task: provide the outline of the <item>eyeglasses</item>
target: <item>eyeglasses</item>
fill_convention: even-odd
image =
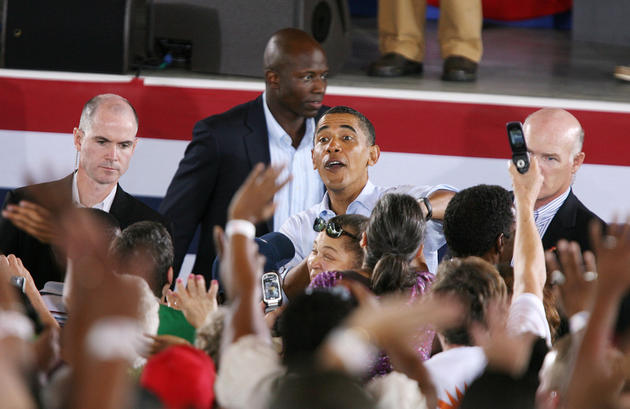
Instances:
[[[327,221],[321,217],[317,217],[313,225],[313,231],[320,232],[325,230],[327,235],[332,238],[338,238],[344,234],[355,240],[359,240],[357,236],[345,231],[339,223],[332,221]]]

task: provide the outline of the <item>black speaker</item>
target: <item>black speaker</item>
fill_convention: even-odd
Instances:
[[[132,0],[65,0],[61,1],[41,0],[6,0],[5,9],[2,26],[2,31],[4,47],[3,66],[8,68],[110,73],[125,73],[128,69],[130,23]]]
[[[263,77],[263,54],[266,43],[273,33],[281,28],[292,27],[301,29],[311,34],[323,47],[326,52],[331,73],[337,72],[341,69],[350,50],[350,24],[347,0],[269,0],[261,1],[239,0],[153,0],[151,15],[151,31],[157,42],[171,40],[177,43],[188,43],[191,48],[191,70],[196,71],[223,74]]]

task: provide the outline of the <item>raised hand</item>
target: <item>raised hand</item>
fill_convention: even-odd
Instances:
[[[619,393],[624,380],[623,371],[618,368],[625,366],[619,352],[612,349],[611,343],[620,302],[630,286],[630,216],[625,224],[611,223],[606,235],[602,235],[602,226],[595,222],[591,222],[591,238],[597,259],[598,282],[592,310],[579,350],[567,392],[567,407],[576,408],[614,407],[614,403],[619,399]]]
[[[570,243],[565,240],[560,240],[557,245],[557,250],[558,258],[552,250],[545,253],[548,276],[552,283],[558,286],[561,297],[562,305],[567,316],[570,317],[578,312],[590,309],[596,289],[595,280],[597,273],[595,258],[592,252],[588,251],[582,254],[579,244],[575,242]]]
[[[84,339],[89,328],[101,318],[113,316],[137,319],[139,312],[139,303],[141,291],[139,277],[114,274],[114,261],[108,253],[109,244],[99,225],[86,213],[71,209],[63,217],[64,230],[65,234],[64,241],[70,250],[69,254],[73,257],[73,275],[70,292],[72,296],[71,313],[64,329],[64,347],[62,353],[66,359],[80,359],[84,351]]]
[[[195,328],[200,328],[206,320],[207,316],[218,308],[217,295],[219,286],[217,280],[212,280],[210,287],[206,292],[206,284],[203,276],[191,274],[188,279],[186,287],[183,286],[183,282],[179,279],[177,281],[178,284],[175,292],[169,290],[167,297],[170,305],[177,309],[181,310],[188,322]]]
[[[9,204],[2,212],[2,216],[10,220],[18,228],[24,231],[30,235],[36,238],[41,242],[47,244],[56,244],[59,238],[59,230],[54,221],[52,213],[44,207],[29,201],[23,200],[18,204]]]
[[[488,360],[488,365],[492,367],[509,373],[515,376],[521,375],[526,369],[530,359],[532,343],[536,340],[536,336],[530,333],[516,334],[509,330],[507,323],[509,307],[504,300],[496,300],[491,303],[486,314],[486,325],[476,322],[472,324],[471,331],[475,344],[482,347]]]
[[[0,256],[0,310],[22,310],[18,300],[18,295],[15,290],[10,284],[10,277],[13,275],[14,269],[10,262],[8,257],[4,256]]]
[[[215,226],[214,233],[215,240],[220,256],[221,264],[220,268],[221,276],[221,280],[225,287],[229,298],[233,298],[245,292],[257,292],[261,290],[260,280],[265,260],[264,256],[259,253],[257,244],[253,241],[241,235],[236,235],[230,238],[227,237],[224,232],[219,226]]]
[[[20,259],[11,254],[7,256],[0,256],[0,280],[8,282],[12,276],[24,277],[25,282],[24,291],[29,300],[36,311],[40,320],[44,325],[59,328],[58,324],[48,309],[42,297],[39,292],[29,271],[24,266]]]
[[[517,299],[521,294],[531,293],[543,300],[543,290],[546,280],[546,275],[544,253],[541,240],[535,224],[533,213],[534,207],[543,182],[543,177],[536,157],[532,156],[530,160],[530,168],[524,175],[518,172],[513,162],[509,160],[509,172],[512,179],[515,197],[516,217],[516,229],[514,243],[514,272],[513,299]]]
[[[608,226],[608,230],[606,235],[602,236],[602,227],[596,223],[591,223],[591,241],[597,257],[597,271],[599,272],[598,281],[598,291],[604,291],[625,292],[630,285],[630,215],[625,224],[613,223]]]
[[[273,201],[274,195],[291,180],[291,177],[279,182],[277,180],[281,172],[284,170],[285,166],[270,166],[265,168],[263,164],[259,163],[254,168],[245,181],[233,197],[228,210],[228,220],[238,219],[247,220],[253,223],[257,223],[266,220],[272,216],[275,208]]]
[[[387,349],[388,344],[399,344],[402,339],[408,339],[410,344],[421,328],[425,325],[431,325],[440,329],[448,328],[458,325],[463,315],[461,303],[454,297],[438,295],[426,295],[410,303],[408,296],[396,296],[384,297],[377,304],[367,298],[361,305],[348,319],[347,326],[351,328],[355,326],[369,333],[373,341],[383,349]]]
[[[521,207],[525,209],[533,210],[537,198],[543,183],[543,178],[536,156],[530,156],[530,169],[524,174],[519,173],[512,161],[509,161],[509,171],[512,181],[514,191],[515,201],[517,209]]]

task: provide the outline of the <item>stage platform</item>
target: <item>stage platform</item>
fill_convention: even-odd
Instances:
[[[428,21],[426,32],[426,55],[423,75],[384,79],[365,76],[367,64],[379,57],[376,18],[352,18],[352,52],[340,73],[331,78],[330,85],[342,86],[485,94],[519,96],[544,97],[623,102],[630,102],[630,84],[615,80],[612,74],[616,65],[630,65],[630,44],[626,47],[594,43],[572,41],[570,30],[562,30],[512,27],[488,24],[483,29],[484,52],[480,66],[478,81],[471,83],[448,83],[440,80],[442,64],[437,38],[437,21]],[[141,74],[149,76],[167,76],[204,79],[249,80],[242,77],[216,76],[193,73],[180,69],[168,69],[163,71],[143,70]]]

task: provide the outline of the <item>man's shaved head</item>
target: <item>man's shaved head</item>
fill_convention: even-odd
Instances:
[[[319,49],[323,54],[324,52],[320,44],[314,38],[304,31],[294,28],[285,28],[274,33],[268,42],[264,52],[264,60],[263,62],[265,71],[270,70],[279,70],[291,62],[290,57],[305,53],[310,52],[314,49]]]
[[[584,132],[577,118],[567,111],[559,108],[543,108],[529,115],[524,122],[524,128],[537,127],[544,127],[548,133],[555,134],[562,134],[569,138],[573,138],[573,148],[571,152],[573,156],[582,151],[584,137]]]
[[[565,110],[556,108],[544,108],[529,115],[524,122],[523,129],[528,151],[537,157],[544,180],[541,190],[537,199],[536,208],[543,206],[560,196],[570,188],[575,174],[584,161],[585,155],[582,151],[584,132],[578,120],[570,113]]]
[[[272,35],[266,47],[264,54],[264,70],[266,89],[266,101],[269,108],[276,119],[284,122],[281,126],[290,126],[288,122],[295,121],[293,133],[298,134],[297,128],[303,126],[304,118],[311,118],[316,116],[321,108],[323,99],[327,85],[328,73],[328,66],[325,52],[317,41],[304,31],[293,28],[285,28]]]
[[[102,107],[115,113],[123,115],[130,113],[132,114],[137,130],[138,124],[138,117],[135,109],[127,99],[115,94],[101,94],[92,98],[85,104],[80,117],[79,129],[86,131],[90,130],[93,122],[94,117],[98,109]]]

